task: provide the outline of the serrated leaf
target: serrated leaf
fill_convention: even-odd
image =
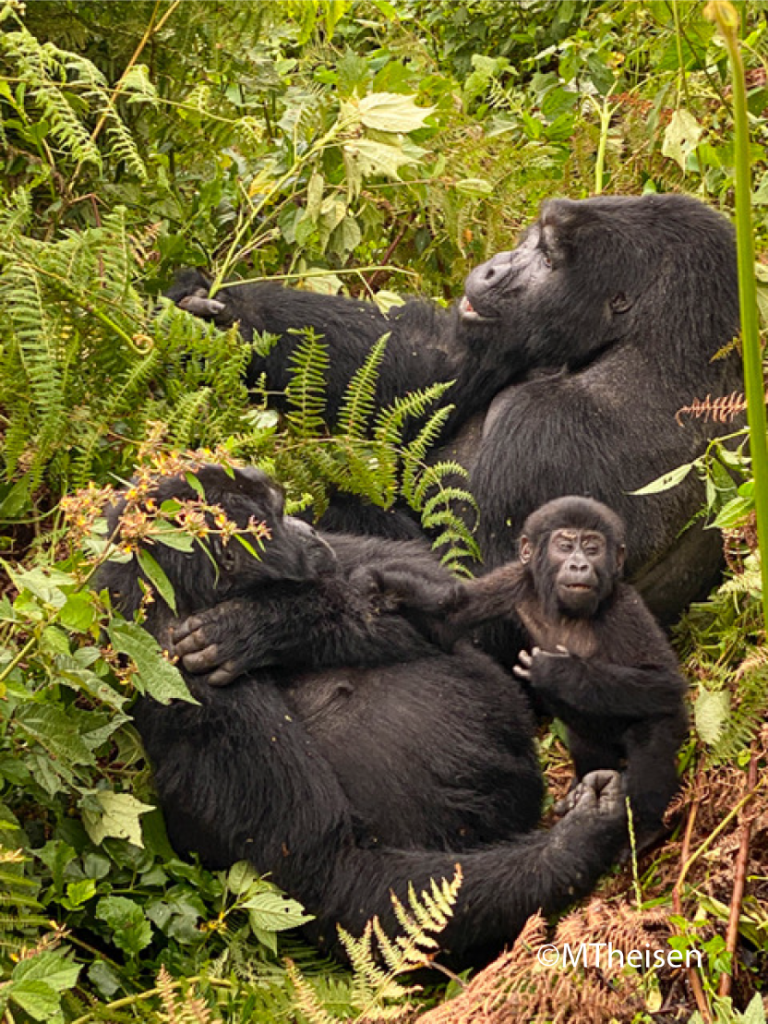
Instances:
[[[3,560],[2,563],[18,592],[27,591],[44,603],[60,609],[66,602],[67,597],[62,588],[72,589],[77,583],[69,574],[53,569],[44,569],[39,567],[25,572],[18,572],[8,563]]]
[[[50,986],[42,980],[25,980],[17,984],[13,983],[3,995],[9,995],[11,1000],[19,1006],[30,1016],[36,1020],[48,1022],[52,1020],[60,1009],[60,999],[58,993]]]
[[[66,602],[59,612],[59,621],[66,629],[82,633],[87,632],[94,623],[96,616],[91,593],[76,592],[68,595]]]
[[[105,922],[112,932],[112,940],[118,948],[130,954],[137,954],[150,943],[152,936],[151,926],[139,905],[126,897],[110,896],[101,899],[97,905],[95,913],[96,918]]]
[[[389,133],[407,133],[421,128],[426,118],[434,111],[435,107],[419,107],[415,104],[413,95],[382,92],[368,94],[359,102],[359,110],[362,123],[368,128]]]
[[[184,700],[191,703],[198,703],[190,694],[182,675],[177,668],[164,658],[159,645],[150,634],[137,623],[125,621],[113,621],[107,629],[113,648],[129,656],[136,666],[138,671],[137,685],[139,689],[161,703],[166,704],[174,699]]]
[[[75,721],[69,718],[63,709],[52,704],[40,704],[32,703],[21,707],[16,714],[16,720],[19,727],[38,742],[51,756],[63,766],[94,764],[96,760],[79,734]]]
[[[255,895],[245,902],[242,906],[249,911],[249,919],[253,928],[273,932],[285,930],[297,927],[313,919],[312,915],[307,914],[298,902],[275,892],[262,892]]]
[[[235,895],[240,895],[246,892],[251,885],[258,879],[258,875],[250,863],[246,861],[238,861],[229,869],[226,879],[227,888]]]
[[[662,147],[662,154],[675,160],[685,173],[688,155],[694,151],[703,133],[702,129],[695,117],[686,110],[681,109],[675,111],[665,131]]]
[[[168,522],[162,520],[158,520],[153,524],[152,533],[152,539],[173,549],[188,553],[192,551],[194,547],[195,539],[192,535]]]
[[[151,584],[176,615],[177,609],[174,589],[165,572],[155,559],[147,550],[142,548],[138,550],[137,557],[140,567]]]
[[[711,692],[702,687],[700,690],[694,706],[694,714],[696,729],[701,739],[710,746],[715,744],[719,739],[730,716],[730,701],[729,696],[725,691]]]
[[[643,487],[634,491],[628,492],[634,496],[641,496],[659,493],[670,489],[678,484],[687,477],[695,463],[689,463],[680,466],[673,470],[657,478]]]
[[[101,815],[85,807],[83,811],[83,822],[88,833],[93,842],[98,845],[107,837],[125,839],[139,847],[144,847],[140,819],[141,815],[153,810],[153,806],[141,802],[131,795],[124,793],[116,793],[110,790],[100,790],[92,793],[101,808]]]
[[[81,966],[69,960],[61,953],[48,951],[44,951],[19,962],[13,970],[13,980],[43,980],[50,987],[59,993],[72,988],[77,982]]]
[[[719,529],[733,529],[743,525],[754,508],[754,499],[739,496],[730,500],[720,511],[711,527]]]
[[[367,139],[360,139],[345,145],[344,150],[345,158],[353,162],[363,176],[384,175],[395,179],[399,179],[399,170],[402,166],[419,164],[418,158],[404,152],[400,146],[383,143]]]

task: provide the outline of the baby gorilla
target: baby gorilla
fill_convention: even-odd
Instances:
[[[494,620],[510,620],[519,632],[520,648],[514,672],[530,689],[536,706],[567,724],[569,746],[578,780],[595,769],[626,768],[626,782],[639,845],[646,846],[663,831],[663,813],[677,788],[676,753],[687,733],[686,688],[670,645],[634,588],[620,581],[625,557],[623,522],[608,507],[588,498],[569,496],[546,503],[527,518],[520,538],[518,560],[466,584],[457,596],[450,595],[444,604],[458,608],[448,618],[448,631],[458,633]],[[412,595],[408,603],[420,604]],[[421,614],[429,603],[422,601]]]

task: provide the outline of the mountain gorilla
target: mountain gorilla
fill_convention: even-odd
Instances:
[[[633,587],[620,581],[625,555],[623,523],[610,509],[590,499],[570,496],[550,501],[527,518],[519,542],[518,560],[469,582],[442,601],[444,611],[456,608],[446,629],[459,633],[496,618],[512,622],[520,635],[516,675],[526,683],[541,711],[560,718],[567,726],[569,747],[578,780],[595,770],[626,768],[626,784],[639,845],[648,845],[663,831],[663,813],[677,789],[676,754],[687,733],[686,686],[669,643]],[[382,592],[398,591],[412,608],[420,598],[412,586],[406,591],[399,576],[377,579]],[[421,601],[422,610],[433,608],[437,590],[427,583],[427,601]]]
[[[734,234],[726,218],[696,200],[679,194],[549,201],[514,250],[497,255],[468,275],[463,299],[447,312],[415,300],[385,316],[369,303],[306,293],[269,284],[229,285],[210,298],[204,278],[193,271],[182,275],[169,294],[181,306],[225,326],[237,321],[246,339],[256,330],[279,334],[282,340],[266,359],[254,356],[248,375],[251,382],[264,370],[273,388],[286,386],[290,353],[299,338],[290,330],[310,326],[323,335],[331,353],[328,409],[334,415],[347,382],[379,336],[391,333],[377,388],[380,404],[437,380],[456,380],[445,399],[456,407],[443,435],[449,451],[471,470],[470,485],[481,510],[479,538],[486,569],[515,557],[515,540],[528,513],[561,494],[584,494],[606,502],[626,521],[630,554],[628,571],[655,612],[668,622],[715,577],[722,556],[717,532],[688,527],[703,503],[703,490],[693,475],[675,489],[651,496],[633,497],[630,492],[701,454],[719,427],[702,419],[676,423],[675,413],[698,397],[727,394],[743,385],[739,352],[714,358],[739,332]],[[346,504],[342,521],[347,529],[376,530],[363,507]]]
[[[454,914],[440,939],[454,964],[488,957],[515,936],[532,911],[555,912],[590,890],[622,846],[626,829],[620,778],[612,772],[590,774],[572,798],[573,809],[549,831],[537,830],[542,789],[531,716],[519,685],[470,644],[449,655],[427,640],[371,582],[376,572],[405,574],[451,591],[453,580],[419,543],[318,535],[306,524],[283,515],[281,493],[260,471],[207,465],[193,470],[208,505],[219,505],[246,535],[256,520],[267,524],[271,535],[258,559],[236,540],[212,534],[206,551],[183,552],[158,542],[151,552],[173,585],[177,604],[175,615],[160,597],[147,605],[138,559],[105,564],[98,582],[127,616],[145,606],[147,629],[166,647],[181,654],[180,666],[198,704],[175,701],[166,707],[144,696],[134,710],[155,778],[171,841],[179,852],[198,851],[206,865],[220,868],[245,857],[317,916],[308,933],[325,947],[334,948],[336,923],[357,933],[374,914],[390,929],[396,928],[389,892],[406,899],[409,881],[420,892],[431,878],[451,877],[460,862],[464,878]],[[240,658],[256,666],[239,673],[237,649],[183,642],[195,634],[197,612],[212,608],[234,634],[254,607],[267,625]],[[142,500],[158,506],[169,499],[194,500],[198,495],[187,474],[159,478]],[[124,498],[109,513],[110,534],[118,527]],[[207,509],[206,518],[213,527],[215,510]]]

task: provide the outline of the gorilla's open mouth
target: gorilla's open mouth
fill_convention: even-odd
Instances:
[[[569,583],[564,585],[566,589],[572,591],[590,591],[593,589],[591,585],[587,584],[579,583]]]
[[[470,320],[478,322],[490,322],[499,318],[484,315],[476,311],[466,294],[460,300],[458,307],[460,317],[465,320]]]

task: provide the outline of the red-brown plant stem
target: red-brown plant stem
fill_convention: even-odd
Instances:
[[[736,972],[736,951],[740,916],[745,887],[751,834],[752,819],[750,816],[742,825],[739,851],[735,862],[733,892],[726,938],[726,951],[731,954],[731,974],[721,974],[718,993],[722,997],[729,997]],[[751,792],[757,784],[757,754],[753,747],[747,777],[747,792]]]
[[[681,853],[681,873],[673,890],[673,905],[676,916],[683,916],[681,893],[680,893],[689,860],[692,834],[701,800],[700,796],[696,796],[689,811]],[[689,984],[694,996],[699,1013],[706,1024],[711,1024],[712,1019],[699,975],[695,967],[686,967],[686,973]],[[702,771],[698,772],[694,790],[698,791]]]

